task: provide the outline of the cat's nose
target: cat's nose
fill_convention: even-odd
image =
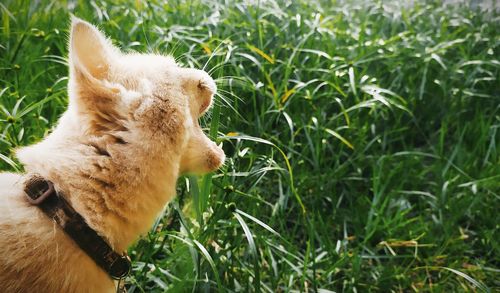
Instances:
[[[217,87],[214,80],[206,73],[204,71],[205,75],[204,77],[202,74],[202,78],[199,81],[198,85],[198,89],[205,95],[209,95],[211,96],[215,94],[217,90]]]
[[[215,82],[206,71],[190,68],[186,68],[181,70],[181,79],[182,77],[184,87],[197,90],[201,93],[208,95],[214,95],[217,89]]]

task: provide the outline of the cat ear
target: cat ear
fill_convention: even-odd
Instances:
[[[115,130],[124,130],[123,122],[125,119],[120,110],[120,100],[121,94],[124,88],[118,84],[111,81],[112,69],[120,55],[120,51],[112,45],[110,41],[95,27],[89,23],[72,16],[69,46],[69,55],[70,77],[68,87],[70,101],[69,106],[88,120],[88,128],[94,133],[98,133]]]
[[[95,27],[89,23],[73,16],[71,22],[71,27],[69,47],[70,66],[75,70],[84,75],[99,80],[107,79],[114,57],[118,51],[104,35]]]

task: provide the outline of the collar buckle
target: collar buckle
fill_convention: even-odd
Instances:
[[[44,180],[43,178],[38,176],[33,176],[35,177],[30,178],[31,183],[26,184],[25,193],[30,204],[35,205],[39,205],[43,202],[50,196],[55,193],[55,189],[53,183],[49,181]]]

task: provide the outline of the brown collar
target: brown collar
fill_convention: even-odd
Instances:
[[[89,227],[81,215],[77,213],[61,195],[56,192],[53,183],[38,175],[33,175],[26,180],[24,190],[30,203],[39,207],[47,216],[55,221],[65,232],[69,236],[74,240],[77,245],[105,271],[114,279],[121,279],[125,277],[130,273],[131,265],[130,259],[125,253],[121,254],[116,253],[96,231]]]

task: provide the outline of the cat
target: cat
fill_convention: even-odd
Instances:
[[[184,173],[202,174],[218,169],[226,159],[223,150],[203,133],[197,119],[210,108],[217,89],[214,81],[205,71],[180,67],[172,57],[155,54],[123,53],[93,25],[72,16],[69,41],[69,78],[68,85],[69,105],[52,132],[38,144],[17,149],[16,155],[25,168],[26,174],[0,173],[0,292],[115,292],[116,284],[59,226],[36,206],[29,204],[23,190],[25,181],[29,174],[37,174],[54,183],[55,188],[98,234],[117,252],[125,251],[139,236],[147,232],[155,219],[175,194],[176,180]]]

